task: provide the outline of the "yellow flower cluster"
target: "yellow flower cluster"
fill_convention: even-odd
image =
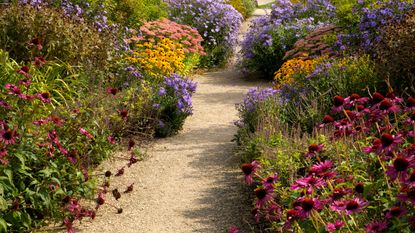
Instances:
[[[316,65],[320,64],[325,58],[326,57],[319,57],[312,59],[296,58],[286,61],[276,73],[275,71],[274,81],[275,79],[275,87],[276,89],[280,89],[281,85],[286,84],[290,84],[294,82],[294,78],[299,75],[304,76],[310,75],[315,69]]]
[[[150,42],[146,41],[141,43],[136,44],[134,50],[130,56],[126,58],[131,64],[136,65],[140,68],[142,72],[150,76],[157,77],[167,76],[174,73],[183,74],[185,69],[184,61],[185,57],[185,53],[182,45],[168,38],[164,38],[155,42]]]

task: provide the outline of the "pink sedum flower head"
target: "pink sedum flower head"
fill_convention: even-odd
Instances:
[[[260,167],[260,163],[257,161],[253,161],[252,163],[248,163],[242,164],[242,166],[241,168],[245,176],[245,182],[249,185],[251,185],[253,182],[253,176],[256,172],[256,170]]]

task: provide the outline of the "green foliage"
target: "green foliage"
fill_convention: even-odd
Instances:
[[[111,21],[130,27],[137,28],[145,22],[150,21],[156,20],[163,17],[167,17],[167,5],[164,1],[160,0],[106,0],[104,3],[109,11],[109,17]]]
[[[57,60],[74,65],[83,64],[84,67],[93,70],[104,69],[108,62],[109,57],[115,47],[111,37],[99,32],[87,23],[68,18],[60,11],[55,8],[43,7],[41,11],[29,5],[21,5],[13,4],[0,7],[0,27],[2,31],[0,34],[0,48],[8,52],[12,58],[19,62],[27,62],[35,56],[42,54],[47,60]]]
[[[256,1],[254,0],[229,0],[228,3],[229,4],[233,6],[237,11],[241,13],[241,14],[245,19],[249,17],[255,9],[256,7]]]
[[[107,137],[110,133],[107,128],[105,118],[108,113],[100,108],[98,95],[102,95],[102,91],[87,86],[88,77],[84,73],[75,72],[69,64],[51,62],[36,66],[29,66],[27,72],[14,61],[8,58],[7,54],[0,50],[0,95],[2,102],[0,109],[1,148],[0,165],[0,216],[1,229],[6,225],[9,232],[28,232],[37,229],[51,221],[59,221],[67,217],[74,217],[75,213],[70,210],[63,200],[68,196],[75,199],[84,198],[91,198],[95,191],[95,181],[89,177],[89,171],[100,162],[109,156],[114,146],[108,142]],[[80,218],[87,217],[86,213],[90,214],[92,210],[85,209],[84,215],[79,215]]]

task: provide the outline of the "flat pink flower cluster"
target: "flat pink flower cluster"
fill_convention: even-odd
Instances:
[[[205,54],[204,50],[201,44],[203,39],[197,30],[187,25],[179,24],[175,22],[171,21],[167,19],[161,19],[155,21],[147,22],[142,26],[140,27],[140,31],[142,34],[142,36],[137,36],[129,39],[128,42],[148,41],[153,43],[158,40],[165,38],[168,38],[182,44],[185,53],[191,53],[203,55]]]

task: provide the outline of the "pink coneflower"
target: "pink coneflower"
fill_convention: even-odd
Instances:
[[[394,148],[395,147],[402,142],[402,136],[400,135],[392,135],[388,133],[383,133],[380,138],[382,145],[380,148],[380,150],[385,151],[383,152],[387,153],[393,150]]]
[[[65,154],[67,154],[67,156],[66,156],[69,161],[73,164],[76,164],[78,160],[78,152],[75,150],[70,150],[69,152],[65,153],[63,153],[61,150],[61,153]]]
[[[74,233],[73,227],[73,223],[72,220],[71,220],[67,217],[66,217],[63,222],[64,225],[66,226],[67,230],[68,233]]]
[[[118,89],[112,87],[108,87],[107,89],[107,93],[113,95],[114,96],[118,93]]]
[[[22,99],[28,100],[32,100],[35,99],[35,96],[33,96],[25,94],[19,94],[18,97]]]
[[[367,233],[378,233],[383,232],[387,229],[387,225],[388,223],[384,220],[382,221],[372,221],[372,222],[365,225]]]
[[[74,198],[71,198],[68,203],[67,205],[67,209],[72,213],[79,213],[79,212],[81,208],[80,203],[79,205],[79,201]]]
[[[265,187],[257,187],[254,192],[257,199],[256,202],[256,207],[259,208],[260,208],[266,204],[271,200],[272,200],[272,194],[273,190],[264,188]]]
[[[303,177],[298,179],[291,185],[291,189],[294,190],[303,189],[301,188],[306,188],[307,192],[311,192],[313,189],[314,188],[320,188],[326,185],[326,183],[322,178],[313,176],[309,176],[307,177]]]
[[[239,229],[236,227],[232,225],[229,230],[229,233],[239,233]]]
[[[410,96],[407,100],[406,105],[407,103],[407,107],[411,108],[415,107],[415,98],[411,97]]]
[[[0,141],[6,144],[7,145],[12,144],[16,144],[16,137],[17,139],[16,129],[12,130],[10,129],[7,129],[0,131]]]
[[[316,164],[315,164],[310,168],[309,173],[310,174],[315,174],[315,175],[319,174],[323,172],[325,172],[331,168],[333,164],[330,160],[325,160],[324,162],[320,162]]]
[[[27,86],[31,85],[32,81],[29,79],[21,79],[23,80],[19,80],[19,84],[26,86]]]
[[[390,178],[393,182],[399,175],[401,181],[405,180],[407,176],[407,169],[410,168],[414,168],[415,166],[414,160],[414,156],[405,157],[400,155],[393,160],[393,164],[392,166],[388,166],[387,169],[386,173]]]
[[[265,209],[265,216],[264,216],[267,221],[273,221],[271,222],[279,221],[281,218],[281,207],[274,203],[273,202],[270,206]]]
[[[392,218],[399,218],[406,214],[409,211],[406,208],[398,206],[397,206],[390,208],[387,213],[385,217],[389,219]]]
[[[379,103],[384,100],[385,97],[381,94],[379,92],[375,92],[372,96],[372,99],[374,103],[375,104]]]
[[[93,136],[83,128],[80,128],[79,131],[88,138],[91,139],[93,139]]]
[[[28,80],[31,76],[29,73],[29,68],[26,66],[22,66],[21,68],[17,70],[18,73],[24,75]]]
[[[351,192],[351,189],[343,188],[334,188],[332,194],[330,194],[331,199],[334,201],[340,200],[342,198],[348,194],[352,193]]]
[[[46,62],[47,64],[47,60],[46,60],[41,56],[36,56],[35,58],[34,56],[34,61],[35,62],[31,63],[38,67],[40,67],[44,65]]]
[[[10,95],[21,95],[22,93],[22,92],[19,88],[19,87],[13,84],[6,84],[5,86],[5,90],[6,89],[11,91],[7,93]]]
[[[36,125],[40,126],[48,123],[49,121],[46,119],[38,119],[40,120],[35,120],[34,119],[33,124]]]
[[[124,109],[120,110],[118,110],[119,115],[125,120],[127,119],[128,115],[128,110]]]
[[[344,107],[343,108],[344,101],[345,99],[341,96],[335,96],[333,99],[333,103],[334,107],[332,108],[332,112],[335,113],[341,112],[342,111]]]
[[[295,207],[295,208],[298,212],[298,214],[301,219],[305,219],[309,217],[313,209],[314,210],[319,211],[321,210],[323,206],[321,202],[318,198],[301,197],[297,199],[299,200],[297,201],[301,203],[301,205]]]
[[[243,172],[245,175],[245,182],[249,185],[251,185],[253,182],[253,176],[256,172],[256,170],[260,167],[260,163],[257,161],[253,161],[252,163],[248,163],[242,164],[242,166],[241,168]]]
[[[323,119],[323,123],[325,124],[334,122],[334,118],[333,117],[329,115],[325,115]]]
[[[2,107],[6,109],[11,109],[11,105],[4,101],[0,101],[0,107]]]
[[[308,148],[308,152],[306,154],[307,157],[315,156],[316,154],[321,152],[324,146],[323,144],[311,144]]]
[[[0,149],[0,164],[5,165],[6,165],[10,162],[6,159],[5,159],[8,154],[8,150],[7,152],[6,148],[2,147]]]
[[[64,125],[64,120],[63,120],[57,116],[56,115],[52,115],[48,117],[48,120],[52,122],[58,126],[60,126]]]
[[[339,230],[344,226],[344,222],[340,220],[337,220],[333,223],[327,223],[326,226],[326,230],[329,232],[333,232],[337,230]]]
[[[52,131],[48,133],[48,138],[55,144],[59,144],[58,136],[56,131],[54,130],[52,130]]]
[[[389,99],[384,99],[377,105],[379,105],[378,107],[379,109],[383,114],[392,113],[398,112],[400,109],[399,105],[396,104]]]
[[[286,212],[286,222],[284,224],[283,229],[287,231],[288,230],[291,228],[292,222],[300,218],[299,211],[295,209],[288,209]]]
[[[362,97],[358,94],[354,93],[348,97],[347,96],[344,100],[344,105],[350,107],[356,104],[363,104],[369,101],[369,98],[367,97]]]
[[[255,208],[251,210],[251,213],[253,217],[254,218],[256,223],[259,223],[260,219],[260,213],[259,208]]]
[[[43,46],[41,40],[38,38],[33,38],[30,43],[30,45],[32,45],[36,46],[38,50],[42,50],[43,48]]]
[[[358,193],[362,194],[364,191],[364,183],[360,182],[356,184],[354,190],[357,194]]]
[[[48,92],[44,92],[36,94],[37,98],[43,102],[45,103],[49,103],[51,102],[50,95]]]
[[[275,183],[278,179],[278,175],[276,174],[273,175],[268,177],[262,180],[262,183],[265,188],[270,189],[274,189],[275,187],[274,185]]]
[[[116,141],[113,135],[109,135],[107,139],[110,144],[116,144]]]
[[[372,146],[368,146],[363,148],[363,152],[368,153],[374,152],[378,151],[381,147],[382,145],[382,141],[380,139],[376,139],[372,142]]]
[[[400,190],[402,192],[397,196],[399,200],[403,202],[408,201],[413,202],[411,203],[415,204],[415,187],[411,186],[407,187],[405,187]]]
[[[331,205],[331,209],[338,212],[343,212],[347,215],[352,215],[350,214],[356,213],[361,211],[366,207],[368,203],[366,201],[362,200],[359,198],[355,198],[351,200],[339,201],[333,201],[335,202]]]

